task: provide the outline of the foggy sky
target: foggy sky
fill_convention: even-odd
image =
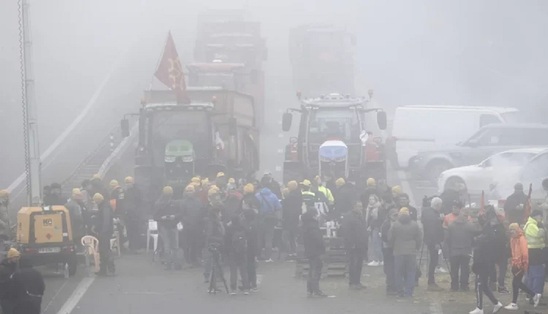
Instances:
[[[481,1],[389,0],[301,1],[279,0],[275,1],[197,0],[186,1],[170,0],[31,0],[33,53],[42,150],[54,139],[85,105],[120,55],[127,49],[136,63],[131,65],[124,80],[110,83],[112,89],[118,84],[146,85],[153,75],[155,62],[159,57],[166,32],[171,29],[183,63],[191,62],[197,14],[207,8],[246,8],[250,19],[261,21],[269,52],[269,59],[265,64],[268,114],[279,115],[277,106],[295,106],[287,46],[289,29],[300,24],[325,22],[348,28],[357,36],[356,85],[361,94],[372,88],[378,103],[388,107],[411,104],[461,104],[513,106],[523,109],[547,107],[548,60],[548,1]],[[0,154],[0,184],[7,184],[22,171],[22,134],[18,62],[17,6],[15,0],[0,0],[0,139],[3,144]],[[276,119],[265,126],[265,133],[279,132]],[[112,106],[132,107],[130,103],[112,103]],[[150,75],[135,76],[130,69]],[[127,102],[141,95],[128,95]],[[7,163],[15,157],[18,161]]]

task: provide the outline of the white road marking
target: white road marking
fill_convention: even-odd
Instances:
[[[403,191],[409,195],[409,199],[416,202],[421,200],[416,200],[406,175],[404,171],[399,170],[397,173],[398,178]],[[443,314],[441,303],[435,301],[431,303],[430,304],[430,314]],[[418,209],[420,212],[420,208],[421,207],[417,206],[415,207],[419,207]],[[423,205],[419,202],[415,204],[418,204]]]
[[[94,281],[96,277],[85,277],[79,284],[74,291],[61,308],[56,314],[69,314],[72,312],[86,292],[90,287]]]

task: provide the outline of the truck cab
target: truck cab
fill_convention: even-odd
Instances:
[[[286,160],[284,164],[284,180],[309,178],[316,175],[332,178],[344,177],[357,179],[363,176],[371,175],[377,177],[385,177],[385,171],[384,154],[370,154],[371,146],[376,151],[382,151],[382,145],[377,145],[372,135],[367,130],[365,115],[369,112],[377,112],[377,121],[381,130],[386,128],[386,113],[378,108],[366,109],[366,98],[356,98],[334,93],[318,98],[302,100],[300,109],[292,109],[283,116],[282,127],[284,131],[290,131],[292,120],[291,111],[300,113],[300,120],[297,138],[292,140],[286,148]]]

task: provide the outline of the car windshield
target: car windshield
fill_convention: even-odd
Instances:
[[[359,117],[356,110],[344,108],[344,109],[312,110],[310,115],[309,132],[309,141],[315,143],[322,142],[329,139],[339,139],[347,142],[358,141],[361,129]]]
[[[209,134],[207,113],[204,111],[163,111],[154,113],[150,119],[152,144],[156,161],[163,161],[166,145],[172,141],[179,140],[186,140],[192,143],[194,152],[198,158],[201,156],[206,155],[209,147]]]
[[[533,152],[503,152],[503,153],[492,156],[482,162],[482,165],[489,167],[494,167],[499,168],[510,167],[523,166],[533,158],[536,154]]]

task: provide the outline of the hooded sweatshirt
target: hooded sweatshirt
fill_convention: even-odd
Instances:
[[[416,254],[417,250],[419,250],[422,243],[422,232],[416,221],[412,220],[409,215],[404,214],[400,214],[397,221],[392,226],[389,232],[389,242],[394,251],[394,256],[405,255],[411,255]]]
[[[511,264],[513,268],[516,268],[520,270],[527,270],[529,262],[527,241],[521,229],[517,229],[516,234],[512,237],[510,241],[512,254]]]

